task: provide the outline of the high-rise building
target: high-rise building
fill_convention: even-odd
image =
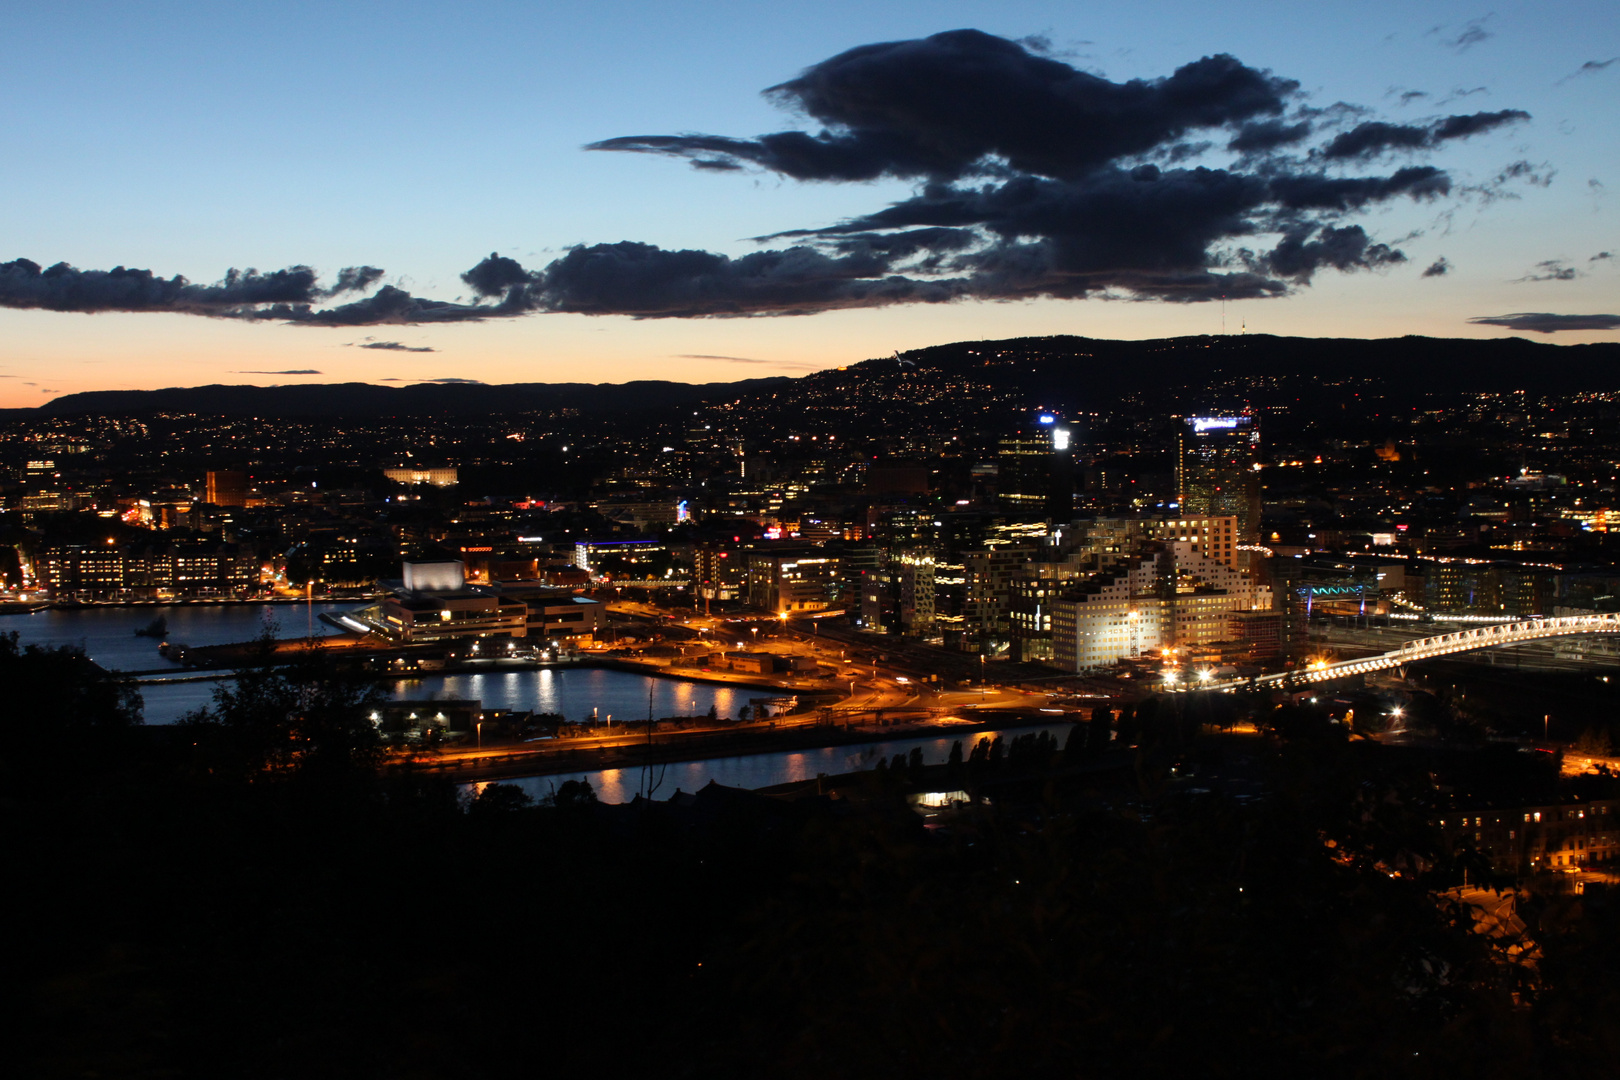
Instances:
[[[998,475],[997,490],[1000,499],[1012,509],[1037,513],[1050,520],[1067,521],[1072,514],[1075,483],[1072,428],[1052,413],[1041,413],[1027,430],[1000,439],[997,456]]]
[[[1216,517],[1231,516],[1237,519],[1239,542],[1254,543],[1258,537],[1261,515],[1260,484],[1260,432],[1257,416],[1187,417],[1180,434],[1177,467],[1177,488],[1180,514],[1190,516]]]
[[[226,507],[245,507],[248,500],[248,478],[246,472],[230,470],[218,470],[206,472],[206,482],[205,501],[215,506]]]

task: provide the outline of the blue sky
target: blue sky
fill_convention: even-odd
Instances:
[[[1524,109],[1532,119],[1448,144],[1423,159],[1454,177],[1453,198],[1389,201],[1356,218],[1373,240],[1399,246],[1407,261],[1344,273],[1328,269],[1284,298],[1228,302],[1226,327],[1288,334],[1498,336],[1512,331],[1467,320],[1513,312],[1619,313],[1620,250],[1614,200],[1620,193],[1620,64],[1582,69],[1620,56],[1620,23],[1610,2],[1500,5],[1337,3],[689,3],[92,4],[13,6],[0,39],[0,257],[102,270],[121,265],[212,283],[232,268],[380,266],[388,283],[434,300],[472,299],[458,276],[493,251],[538,269],[574,245],[633,241],[740,256],[761,247],[747,238],[854,219],[914,195],[916,181],[805,182],[754,169],[712,172],[660,155],[586,152],[585,143],[620,136],[702,133],[742,137],[818,124],[782,111],[759,92],[852,47],[971,27],[1006,38],[1046,37],[1049,56],[1111,80],[1156,79],[1217,52],[1297,82],[1311,107],[1350,101],[1398,124],[1488,110]],[[1133,338],[1220,331],[1221,304],[1095,298],[986,300],[865,307],[794,317],[634,319],[625,315],[540,314],[448,324],[315,327],[169,313],[0,310],[0,404],[32,404],[72,390],[210,383],[470,378],[494,381],[718,380],[810,370],[943,341],[1052,332]],[[1512,161],[1529,161],[1544,184],[1515,182],[1473,195]],[[1553,335],[1563,342],[1620,339],[1613,329]],[[385,340],[435,352],[359,349]],[[1443,256],[1449,272],[1425,278],[1421,272]]]

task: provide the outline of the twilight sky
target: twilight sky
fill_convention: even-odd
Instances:
[[[1215,332],[1225,329],[1308,335],[1526,336],[1561,342],[1620,340],[1620,26],[1610,0],[1509,4],[1144,0],[1128,5],[1025,0],[513,3],[57,3],[15,6],[0,42],[0,406],[33,405],[70,391],[230,382],[719,380],[802,372],[944,341],[1056,333],[1132,338]]]

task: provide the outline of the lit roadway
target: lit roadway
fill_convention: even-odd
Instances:
[[[835,708],[870,710],[989,707],[1033,710],[1046,705],[1046,696],[986,685],[972,690],[947,691],[902,673],[891,661],[877,659],[902,649],[906,642],[832,629],[823,637],[818,621],[804,618],[790,621],[779,616],[760,615],[731,617],[673,613],[642,601],[618,600],[611,604],[612,611],[633,614],[656,624],[665,632],[686,632],[714,651],[768,651],[780,654],[808,656],[837,674],[816,679],[819,690],[846,688],[849,696]],[[724,678],[724,674],[704,671],[703,678]]]
[[[1477,650],[1560,637],[1597,634],[1620,634],[1620,614],[1589,615],[1535,619],[1487,625],[1404,642],[1400,647],[1378,655],[1329,663],[1321,662],[1301,670],[1262,676],[1252,680],[1216,681],[1183,677],[1172,687],[1179,690],[1200,689],[1229,691],[1250,685],[1277,686],[1285,682],[1312,683],[1402,666],[1413,662]]]

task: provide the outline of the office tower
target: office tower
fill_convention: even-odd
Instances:
[[[242,507],[246,505],[248,500],[248,478],[245,472],[228,470],[207,471],[205,501],[216,506]]]
[[[999,498],[1011,508],[1038,513],[1050,520],[1067,521],[1073,515],[1074,465],[1071,428],[1051,413],[1041,413],[1027,430],[1000,440],[997,454]]]
[[[1260,435],[1258,418],[1251,416],[1187,417],[1180,433],[1177,467],[1177,485],[1180,514],[1215,517],[1230,516],[1237,518],[1237,534],[1241,543],[1254,543],[1258,537],[1261,514],[1260,489]]]

